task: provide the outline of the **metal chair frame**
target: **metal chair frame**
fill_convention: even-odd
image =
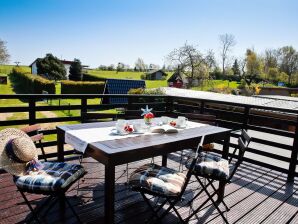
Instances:
[[[154,192],[145,188],[141,187],[132,187],[131,189],[140,193],[148,206],[153,213],[147,220],[151,220],[154,216],[155,217],[157,218],[156,222],[159,222],[173,209],[179,219],[180,223],[186,223],[181,216],[178,211],[175,207],[176,203],[182,200],[183,199],[183,195],[189,182],[192,175],[192,170],[194,167],[197,161],[198,157],[198,153],[202,148],[202,144],[204,140],[204,136],[203,136],[197,148],[196,155],[193,159],[190,166],[189,170],[186,175],[186,179],[181,191],[178,195],[172,196],[168,196],[160,193]],[[148,197],[146,197],[146,194],[156,197],[162,198],[165,199],[156,209],[152,206]],[[163,208],[166,203],[168,202],[169,206],[161,215],[158,215],[158,212]]]
[[[32,192],[24,191],[18,187],[17,188],[18,190],[21,194],[25,202],[29,208],[32,213],[33,216],[28,220],[26,221],[30,223],[34,218],[38,223],[41,223],[37,214],[43,210],[48,203],[52,201],[52,199],[56,199],[56,201],[60,201],[60,205],[63,209],[62,210],[65,208],[64,203],[65,205],[64,200],[65,201],[79,222],[80,224],[81,222],[79,218],[74,209],[66,197],[65,194],[72,185],[74,183],[72,183],[67,188],[62,191],[56,192],[52,192],[36,191]],[[38,142],[40,144],[40,148],[45,161],[47,162],[47,157],[43,146],[42,141],[44,137],[42,133],[40,133],[41,129],[40,125],[37,124],[33,125],[27,126],[21,129],[23,131],[30,136],[30,137],[35,144]],[[33,208],[30,203],[25,194],[26,192],[28,193],[39,194],[48,195],[49,197],[41,205],[34,209]],[[45,211],[44,214],[45,216],[55,204],[55,203],[52,202]],[[81,179],[86,173],[80,177]]]
[[[48,207],[44,212],[44,216],[48,213],[53,206],[59,201],[60,203],[61,211],[64,212],[65,210],[65,201],[68,206],[80,224],[81,223],[82,223],[79,217],[73,207],[68,200],[65,195],[65,194],[72,185],[75,182],[71,183],[68,187],[61,191],[53,192],[35,191],[30,192],[28,191],[23,191],[22,189],[18,188],[18,190],[21,194],[25,202],[29,208],[33,216],[28,220],[24,220],[29,223],[30,223],[33,219],[39,223],[42,223],[37,213],[41,213],[48,204]],[[25,194],[26,192],[28,193],[37,194],[41,194],[49,196],[42,204],[34,209],[27,198]],[[54,199],[56,199],[56,201],[52,201]],[[85,174],[80,177],[80,178],[84,176]],[[51,202],[53,203],[49,204]]]
[[[239,166],[240,166],[243,161],[244,155],[247,148],[250,142],[251,138],[244,129],[243,131],[242,129],[241,135],[238,139],[238,148],[235,148],[232,154],[232,155],[228,161],[229,165],[234,157],[235,157],[237,149],[239,149],[238,156],[237,160],[233,167],[232,171],[229,176],[226,180],[219,179],[210,177],[209,175],[205,175],[197,174],[194,169],[194,171],[192,172],[195,177],[199,183],[202,189],[195,195],[189,203],[191,205],[196,198],[203,192],[207,193],[208,198],[186,219],[187,222],[211,199],[212,203],[215,207],[225,222],[225,223],[229,223],[223,213],[224,213],[219,207],[220,202],[221,204],[222,202],[226,209],[226,211],[229,211],[230,209],[224,201],[224,200],[220,201],[216,201],[212,198],[219,193],[219,189],[216,189],[213,183],[215,181],[225,181],[226,184],[230,183]],[[203,183],[200,177],[204,178],[208,181],[207,185]],[[210,194],[207,188],[209,188],[207,187],[211,186],[214,192]]]

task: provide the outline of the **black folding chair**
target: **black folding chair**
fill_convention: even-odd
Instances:
[[[132,190],[139,192],[142,196],[145,202],[147,203],[153,214],[148,220],[149,221],[153,219],[154,216],[157,219],[156,222],[160,221],[173,209],[178,217],[180,222],[183,223],[185,222],[179,213],[175,206],[181,200],[192,174],[192,169],[195,165],[197,161],[198,156],[195,156],[192,160],[189,170],[186,175],[175,170],[165,167],[154,164],[147,164],[142,166],[133,172],[130,177],[129,184]],[[156,197],[162,198],[165,200],[156,208],[151,205],[150,201],[146,195],[147,194]],[[166,189],[167,179],[169,182],[175,178],[175,180],[172,184],[177,183],[177,188],[175,184],[176,192],[170,192],[169,189]],[[200,143],[197,148],[197,155],[199,150],[201,150],[204,137],[202,137]],[[168,203],[169,207],[159,215],[159,213],[166,203]],[[161,186],[159,183],[156,187],[153,182],[157,180],[158,183],[162,182],[165,184]],[[178,184],[179,180],[181,185]]]
[[[185,117],[190,121],[201,123],[209,125],[217,126],[216,117],[216,116],[208,114],[192,113],[180,113],[176,115],[186,116]],[[195,146],[194,144],[193,149],[189,149],[183,150],[180,152],[180,160],[179,171],[183,171],[184,164],[185,160],[184,159],[189,157],[193,152],[195,150],[196,144]],[[212,151],[214,144],[210,142],[203,142],[203,151],[209,152],[207,151]]]
[[[15,183],[18,190],[21,194],[25,202],[29,208],[32,213],[32,217],[25,222],[30,223],[34,219],[37,223],[42,223],[38,215],[39,213],[43,212],[44,217],[56,203],[54,203],[60,201],[61,212],[64,212],[65,204],[66,203],[77,219],[79,223],[81,223],[79,217],[70,203],[66,197],[65,194],[72,185],[81,178],[87,173],[82,166],[74,164],[61,163],[57,162],[47,162],[47,157],[43,146],[42,141],[44,137],[42,133],[40,133],[41,129],[40,125],[37,124],[28,126],[20,129],[30,136],[31,140],[40,148],[45,161],[43,170],[47,175],[55,177],[58,184],[54,187],[47,181],[43,183],[40,179],[36,178],[38,176],[30,176],[26,177],[13,176],[14,183]],[[48,197],[43,203],[34,209],[27,198],[25,193],[29,193],[47,195]],[[60,184],[62,186],[57,186]]]
[[[242,130],[241,135],[238,139],[238,146],[233,151],[232,155],[229,160],[225,160],[218,156],[210,154],[206,154],[202,152],[199,153],[199,157],[197,162],[194,167],[194,168],[189,165],[186,166],[191,170],[191,172],[195,177],[199,183],[202,189],[197,193],[189,203],[191,205],[194,200],[200,195],[205,192],[208,198],[186,219],[187,222],[209,201],[211,200],[213,204],[225,222],[228,223],[228,221],[224,215],[224,212],[219,208],[219,204],[222,202],[226,209],[226,211],[229,211],[229,208],[223,200],[221,202],[217,202],[212,198],[218,194],[219,190],[214,186],[213,181],[223,181],[227,184],[231,182],[231,180],[239,167],[243,161],[244,155],[247,148],[250,142],[251,138],[244,129]],[[239,151],[236,162],[231,166],[229,166],[236,155],[237,150]],[[202,177],[207,180],[207,184],[204,184],[200,178]],[[210,194],[208,188],[210,185],[214,193]],[[208,161],[209,161],[212,166],[208,167]],[[220,165],[221,170],[217,170]]]

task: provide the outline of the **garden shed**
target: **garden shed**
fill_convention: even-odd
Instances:
[[[160,80],[164,79],[165,78],[162,78],[167,76],[167,72],[166,74],[163,70],[157,70],[153,71],[146,73],[146,80]]]
[[[168,86],[171,87],[182,88],[183,86],[183,80],[181,76],[179,71],[176,71],[168,80]]]
[[[104,92],[104,94],[127,94],[130,89],[144,88],[146,87],[145,82],[144,80],[136,80],[116,79],[107,79],[106,82]],[[124,97],[104,97],[103,102],[105,104],[124,104],[128,103],[128,99]]]

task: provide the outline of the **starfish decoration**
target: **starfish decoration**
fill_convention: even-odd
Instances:
[[[142,112],[141,116],[145,116],[143,115],[147,114],[151,112],[153,108],[151,108],[149,109],[147,104],[145,109],[143,108],[141,108]]]

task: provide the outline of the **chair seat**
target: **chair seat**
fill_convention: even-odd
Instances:
[[[199,154],[199,158],[195,166],[193,172],[197,175],[211,177],[209,178],[220,180],[227,180],[229,177],[229,165],[228,160],[224,159],[219,156],[218,156],[208,153],[209,154],[202,152]],[[189,168],[190,166],[190,162],[187,162],[186,167]]]
[[[81,165],[73,164],[69,164],[61,162],[43,162],[44,168],[37,173],[29,175],[21,176],[15,176],[14,181],[17,187],[23,191],[33,193],[48,193],[67,190],[70,185],[83,176],[86,172]]]
[[[146,164],[140,167],[134,171],[131,175],[129,180],[129,184],[132,188],[143,189],[159,194],[167,196],[177,196],[182,190],[182,188],[186,180],[186,175],[175,170],[157,165],[152,163],[150,164]]]

